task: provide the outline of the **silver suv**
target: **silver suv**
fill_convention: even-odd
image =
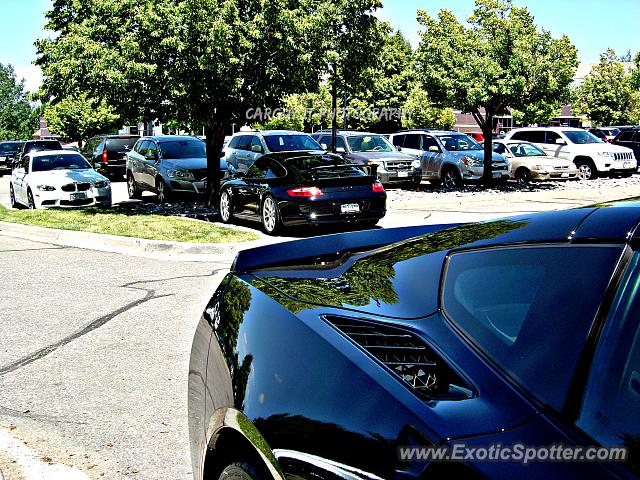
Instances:
[[[320,145],[309,135],[301,132],[273,130],[273,131],[263,130],[265,131],[254,131],[240,132],[233,135],[223,150],[223,156],[227,163],[231,165],[237,170],[246,172],[258,158],[265,154],[278,152],[301,151],[322,151]]]
[[[484,148],[470,136],[454,131],[430,130],[412,130],[399,132],[391,135],[390,140],[398,150],[411,155],[420,160],[422,169],[422,179],[437,185],[442,184],[446,187],[451,188],[461,187],[464,183],[480,180],[483,176]],[[505,182],[509,179],[509,161],[495,152],[492,157],[493,178],[500,181]]]

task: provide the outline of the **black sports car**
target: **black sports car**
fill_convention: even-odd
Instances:
[[[189,418],[194,478],[345,479],[482,478],[526,479],[635,478],[640,461],[640,201],[628,201],[566,211],[550,212],[476,224],[428,226],[349,233],[278,244],[241,252],[204,311],[194,338],[189,375]],[[535,447],[562,449],[575,461],[544,461],[543,454],[528,462],[516,452]],[[629,457],[621,463],[607,451],[589,463],[583,454],[599,446],[624,447]],[[470,454],[440,462],[426,453],[437,446],[451,452],[460,447]],[[490,448],[500,453],[498,460],[473,454]]]
[[[246,173],[236,172],[236,179],[223,183],[220,194],[220,215],[223,222],[228,223],[235,217],[260,221],[266,234],[274,234],[283,226],[345,222],[357,222],[370,226],[374,225],[386,214],[386,193],[375,177],[369,176],[352,164],[345,164],[341,157],[323,152],[289,152],[264,155],[256,160]]]

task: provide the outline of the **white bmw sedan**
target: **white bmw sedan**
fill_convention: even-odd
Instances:
[[[12,171],[10,186],[10,195],[12,208],[20,204],[30,208],[65,207],[97,205],[110,207],[112,200],[111,186],[108,179],[94,170],[84,157],[78,153],[70,151],[55,150],[34,152],[24,155]]]

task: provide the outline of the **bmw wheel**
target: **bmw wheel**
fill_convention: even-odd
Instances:
[[[29,188],[27,192],[28,206],[28,208],[32,210],[36,209],[36,205],[34,199],[31,189]]]
[[[449,167],[445,169],[442,178],[442,183],[445,188],[458,188],[462,186],[462,179],[458,171],[453,167]]]
[[[274,235],[277,231],[279,229],[281,221],[278,206],[275,200],[272,196],[268,195],[265,198],[262,204],[261,215],[262,225],[265,232],[269,235]]]
[[[230,223],[233,217],[231,203],[231,198],[228,190],[224,190],[221,194],[220,198],[220,202],[219,211],[221,219],[223,223]]]

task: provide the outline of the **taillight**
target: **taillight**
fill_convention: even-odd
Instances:
[[[376,182],[372,184],[372,191],[375,193],[379,193],[384,192],[384,188],[382,184],[378,181],[376,181]]]
[[[317,187],[301,187],[299,188],[291,189],[287,191],[288,195],[292,197],[315,197],[322,196],[323,192]]]
[[[108,163],[107,151],[105,148],[102,153],[102,162],[104,163]]]

